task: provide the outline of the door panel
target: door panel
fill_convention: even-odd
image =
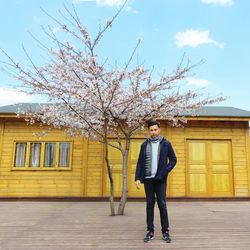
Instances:
[[[189,145],[189,159],[190,161],[199,162],[199,161],[204,162],[206,158],[205,154],[206,154],[205,146],[206,146],[204,142],[190,142]]]
[[[206,178],[206,174],[190,174],[190,184],[191,182],[190,188],[190,192],[193,193],[198,193],[206,195],[205,194],[207,193]]]
[[[189,162],[188,166],[189,186],[188,191],[191,196],[206,196],[206,195],[208,191],[207,175],[206,156],[206,143],[201,141],[189,141],[188,144],[188,154]]]
[[[226,161],[227,163],[229,156],[229,152],[228,142],[211,142],[211,152],[212,160],[215,161]]]
[[[230,184],[229,186],[230,181],[229,176],[228,174],[223,174],[217,175],[219,174],[213,174],[213,180],[212,178],[213,188],[213,194],[223,194],[228,193],[228,192],[230,189]]]
[[[211,152],[210,162],[211,172],[212,177],[211,180],[211,188],[212,196],[231,196],[233,195],[232,182],[232,177],[231,156],[231,151],[230,153],[231,143],[228,141],[211,141],[209,145]]]

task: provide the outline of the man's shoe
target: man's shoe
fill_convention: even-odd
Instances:
[[[171,240],[170,236],[168,232],[164,232],[166,233],[163,233],[163,240],[167,242],[165,243],[170,243],[171,241]]]
[[[154,238],[154,233],[152,232],[147,232],[146,237],[145,235],[144,242],[146,243],[152,241]]]

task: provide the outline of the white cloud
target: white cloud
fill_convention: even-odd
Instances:
[[[76,3],[87,2],[94,2],[97,0],[73,0],[73,3],[78,4]]]
[[[37,98],[26,94],[22,92],[15,89],[1,88],[0,86],[0,106],[6,105],[19,103],[24,102],[30,102],[34,101],[37,102]]]
[[[224,6],[229,6],[233,5],[233,0],[201,0],[203,3],[208,4],[214,4]]]
[[[89,2],[96,2],[97,5],[104,6],[115,7],[119,6],[118,7],[122,5],[124,2],[124,0],[73,0],[73,3]]]
[[[105,6],[114,7],[118,6],[119,7],[120,5],[121,7],[124,2],[124,0],[96,0],[97,5]]]
[[[72,0],[74,4],[78,4],[86,2],[94,2],[97,6],[112,7],[121,7],[125,2],[125,0]],[[127,2],[125,6],[124,5],[124,10],[128,12],[131,12],[135,14],[138,14],[138,11],[132,8],[130,4]],[[131,3],[132,0],[129,1]]]
[[[134,9],[130,6],[125,6],[125,11],[135,13],[133,14],[138,14],[139,12],[139,11]]]
[[[73,3],[76,4],[87,2],[94,2],[97,6],[104,7],[116,7],[118,8],[122,6],[125,2],[125,0],[73,0]],[[140,13],[132,7],[133,6],[129,5],[130,2],[130,5],[133,0],[129,0],[125,5],[123,9],[124,11],[131,12],[135,14],[136,14]]]
[[[188,85],[194,85],[200,87],[204,87],[211,84],[207,79],[201,79],[192,77],[188,77],[186,78],[187,84]]]
[[[181,48],[185,46],[197,47],[198,46],[204,44],[212,44],[220,48],[224,48],[225,44],[221,43],[218,42],[212,39],[209,35],[209,31],[207,30],[201,30],[189,29],[183,32],[178,32],[175,37],[176,39],[176,43],[177,47]]]

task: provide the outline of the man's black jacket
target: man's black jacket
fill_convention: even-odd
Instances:
[[[167,177],[169,172],[173,169],[176,164],[177,160],[175,153],[172,146],[170,142],[163,138],[160,142],[160,149],[157,172],[154,179],[157,180],[165,180]],[[148,140],[146,140],[146,141],[142,143],[139,156],[137,163],[135,177],[135,181],[139,180],[143,183],[145,180],[146,168],[145,170],[146,152],[146,146],[148,142]]]

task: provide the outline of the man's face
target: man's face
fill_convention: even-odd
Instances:
[[[158,125],[153,125],[149,127],[149,133],[152,138],[153,138],[157,137],[160,133],[160,127],[159,129]]]

